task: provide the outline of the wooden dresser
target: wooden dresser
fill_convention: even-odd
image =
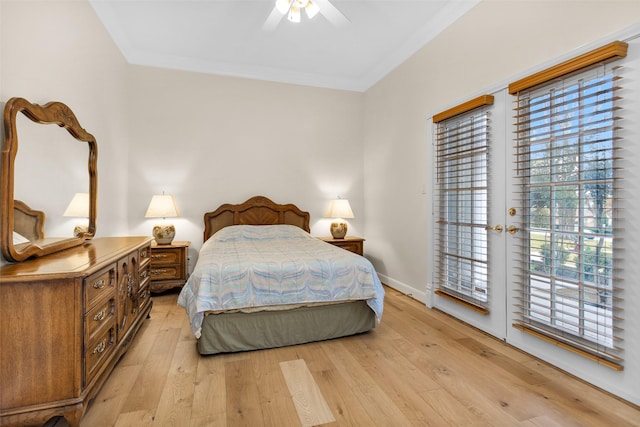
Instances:
[[[126,352],[136,333],[150,312],[152,305],[149,286],[150,251],[151,239],[146,237],[115,237],[94,239],[89,243],[40,258],[3,266],[0,275],[0,426],[41,425],[54,416],[63,416],[71,426],[78,426],[88,404],[108,377],[120,357]]]

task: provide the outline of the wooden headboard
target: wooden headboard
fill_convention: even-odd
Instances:
[[[310,233],[310,213],[301,210],[296,206],[292,204],[278,204],[263,196],[255,196],[240,204],[223,204],[214,211],[205,213],[204,216],[204,242],[219,230],[225,227],[233,225],[264,225],[287,224],[297,226]]]
[[[25,203],[19,200],[14,200],[14,231],[31,241],[43,240],[45,236],[44,229],[44,225],[46,216],[43,211],[33,210]]]

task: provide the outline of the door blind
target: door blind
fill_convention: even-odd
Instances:
[[[620,278],[616,275],[622,241],[617,239],[619,214],[617,196],[620,189],[617,164],[620,157],[621,140],[617,136],[622,111],[619,104],[621,87],[621,69],[605,64],[599,64],[517,93],[515,112],[516,173],[519,181],[522,218],[521,231],[517,240],[521,259],[518,269],[517,319],[513,326],[620,370],[622,354],[620,331],[622,319]]]
[[[489,113],[484,106],[438,121],[435,130],[435,154],[436,164],[434,212],[435,258],[434,281],[437,293],[457,299],[483,312],[487,312],[489,294],[487,233],[488,189]],[[491,104],[494,97],[490,97]]]

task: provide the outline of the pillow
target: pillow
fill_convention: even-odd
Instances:
[[[286,239],[301,239],[312,238],[307,232],[296,226],[285,224],[280,225],[237,225],[225,227],[213,235],[210,240],[222,242],[246,240],[263,240]]]

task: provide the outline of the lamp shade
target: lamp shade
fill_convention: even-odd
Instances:
[[[76,193],[63,214],[64,217],[72,217],[89,218],[89,193]]]
[[[166,195],[154,195],[151,201],[145,214],[145,218],[160,218],[179,217],[180,215],[178,208],[172,195]]]
[[[354,215],[348,200],[346,199],[336,199],[331,201],[327,210],[324,216],[327,218],[335,218],[350,219],[354,218]]]

